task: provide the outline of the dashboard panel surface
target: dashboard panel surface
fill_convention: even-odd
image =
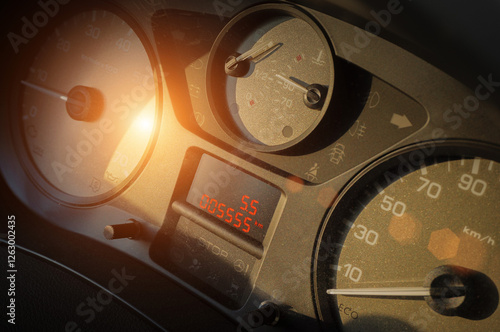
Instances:
[[[463,7],[459,4],[403,1],[281,1],[197,0],[89,1],[45,0],[2,5],[7,16],[3,22],[0,154],[2,227],[0,237],[4,274],[2,330],[103,331],[107,330],[226,331],[383,331],[494,330],[499,325],[498,201],[500,197],[500,132],[498,44],[494,43],[497,5]]]

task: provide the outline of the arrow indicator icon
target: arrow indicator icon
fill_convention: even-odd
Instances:
[[[398,127],[398,129],[406,128],[408,127],[412,127],[413,125],[406,116],[407,115],[402,115],[394,113],[392,116],[390,123]]]

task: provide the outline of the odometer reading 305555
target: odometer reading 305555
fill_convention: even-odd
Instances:
[[[234,208],[230,207],[214,198],[211,198],[209,195],[205,194],[200,198],[199,207],[203,210],[205,210],[219,219],[231,224],[246,233],[249,233],[251,227],[258,227],[263,229],[263,225],[256,220],[251,219],[257,214],[257,206],[259,202],[256,200],[250,200],[249,195],[243,195],[241,198],[241,204],[239,208],[235,210]]]
[[[265,236],[281,194],[278,189],[234,167],[208,155],[203,155],[200,162],[187,197],[187,202],[201,210],[206,212],[223,222],[230,225],[258,241],[262,242]]]

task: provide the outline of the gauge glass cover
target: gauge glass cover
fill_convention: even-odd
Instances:
[[[107,10],[99,9],[80,13],[60,24],[42,45],[32,62],[26,75],[21,81],[21,128],[30,159],[36,170],[48,185],[40,184],[50,193],[71,202],[95,202],[114,194],[134,176],[143,163],[153,138],[158,115],[157,109],[156,85],[153,67],[145,47],[135,30],[123,19]]]
[[[394,167],[385,171],[371,184],[354,186],[357,197],[345,200],[338,206],[337,215],[333,214],[323,234],[317,258],[317,280],[319,304],[323,319],[328,320],[329,311],[342,322],[343,331],[370,330],[374,325],[385,331],[424,330],[457,331],[467,326],[471,330],[490,330],[499,325],[500,315],[497,309],[499,300],[500,266],[498,258],[498,242],[499,236],[497,220],[500,215],[500,163],[494,160],[475,157],[446,157],[426,160],[420,167],[414,167],[409,160],[420,159],[423,155],[419,149],[405,156],[400,156]]]
[[[224,130],[240,143],[261,151],[276,151],[286,149],[304,140],[318,125],[327,111],[332,93],[334,81],[334,65],[329,43],[322,32],[312,19],[296,9],[281,7],[275,10],[266,5],[265,8],[256,7],[235,17],[218,37],[211,51],[208,82],[209,94],[215,115]]]

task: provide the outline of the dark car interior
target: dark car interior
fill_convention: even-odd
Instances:
[[[139,0],[135,1],[25,0],[2,3],[0,147],[0,244],[2,275],[2,331],[495,331],[500,324],[499,302],[500,262],[498,258],[500,202],[500,3],[415,0],[300,0],[277,1],[245,0]]]

